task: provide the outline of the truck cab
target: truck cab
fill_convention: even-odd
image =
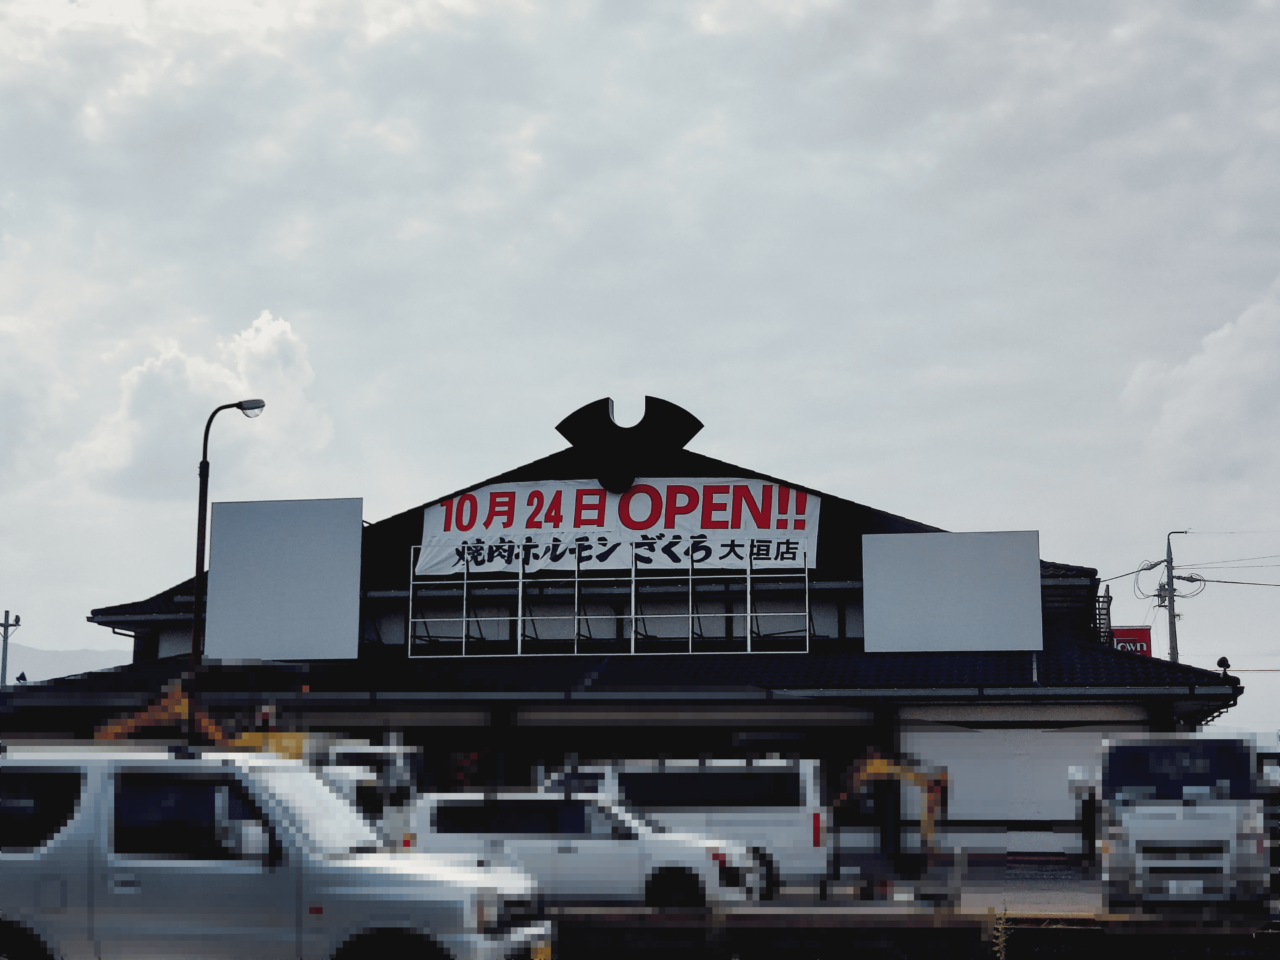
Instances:
[[[1108,912],[1114,914],[1155,913],[1199,918],[1263,910],[1270,892],[1269,850],[1264,812],[1264,793],[1253,748],[1248,742],[1232,739],[1161,737],[1105,743],[1099,775],[1092,786],[1098,806],[1097,845]]]

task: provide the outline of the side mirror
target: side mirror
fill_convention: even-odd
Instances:
[[[271,835],[264,825],[256,819],[230,820],[223,831],[223,847],[236,859],[257,861],[265,864],[275,859]]]
[[[1087,799],[1096,793],[1095,781],[1093,776],[1093,772],[1090,768],[1082,766],[1069,766],[1068,771],[1068,788],[1073,797],[1077,800]]]

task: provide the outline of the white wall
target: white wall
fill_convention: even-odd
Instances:
[[[915,756],[924,765],[946,767],[949,779],[947,821],[1073,821],[1079,818],[1078,807],[1068,788],[1068,767],[1096,765],[1102,740],[1122,732],[1116,726],[1050,730],[1015,728],[976,730],[954,727],[904,728],[901,741],[903,752]],[[1079,854],[1082,848],[1078,831],[967,830],[956,828],[939,830],[940,846],[1028,854]],[[920,818],[919,791],[903,787],[902,814],[904,821]],[[903,831],[903,849],[919,847],[918,831]]]
[[[974,730],[942,726],[927,728],[910,728],[902,730],[902,750],[928,765],[946,767],[949,778],[947,818],[954,820],[1072,820],[1078,817],[1076,805],[1068,789],[1068,766],[1096,765],[1101,740],[1116,733],[1112,728],[1069,729],[1065,730],[1009,729]],[[918,819],[920,809],[918,791],[912,789],[903,791],[903,819]]]

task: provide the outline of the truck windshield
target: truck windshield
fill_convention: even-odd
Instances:
[[[352,806],[338,796],[310,770],[305,769],[262,770],[255,773],[272,798],[282,805],[286,815],[319,853],[330,855],[377,851],[388,845],[375,828]]]
[[[1133,744],[1113,747],[1107,760],[1103,786],[1105,798],[1111,800],[1249,799],[1254,795],[1250,753],[1245,745],[1235,741],[1200,740],[1169,744]]]

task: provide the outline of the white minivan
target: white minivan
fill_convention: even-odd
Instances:
[[[829,875],[828,812],[822,804],[819,761],[811,759],[712,760],[622,761],[616,764],[571,767],[548,776],[539,790],[546,793],[595,792],[612,797],[621,805],[670,830],[702,834],[740,843],[752,851],[766,876],[764,898],[775,893],[778,882],[809,883],[823,880]]]
[[[467,853],[479,858],[509,857],[537,881],[544,898],[565,903],[632,903],[664,908],[741,904],[759,900],[762,876],[750,851],[740,844],[693,834],[671,832],[653,825],[601,797],[578,794],[512,793],[490,794],[445,793],[424,795],[415,806],[410,835],[418,848],[441,853]]]

